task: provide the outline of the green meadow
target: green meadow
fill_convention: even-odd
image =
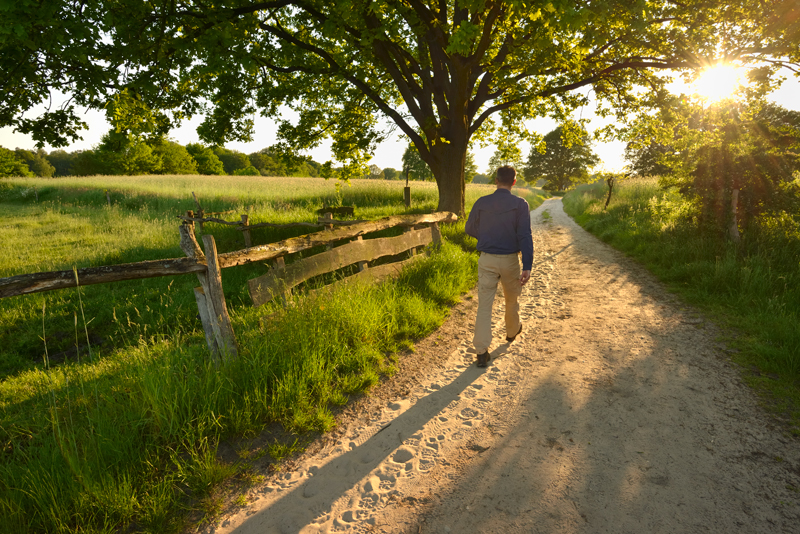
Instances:
[[[474,240],[463,235],[463,220],[443,228],[444,245],[404,271],[400,278],[380,284],[354,284],[313,297],[300,293],[285,307],[276,303],[253,309],[246,288],[247,280],[267,272],[267,265],[259,264],[222,270],[223,284],[240,351],[239,358],[217,368],[209,359],[192,290],[198,284],[194,275],[127,281],[0,299],[0,531],[5,532],[177,532],[190,524],[211,520],[220,508],[219,485],[232,480],[245,485],[259,481],[248,460],[265,455],[275,462],[313,437],[334,427],[333,410],[392,373],[398,353],[441,325],[452,305],[477,282]],[[373,219],[396,214],[433,212],[438,201],[435,183],[412,182],[412,208],[402,206],[403,182],[354,180],[350,185],[309,178],[170,176],[108,177],[51,179],[23,178],[0,180],[0,238],[4,242],[0,276],[180,257],[177,215],[195,208],[193,191],[207,212],[235,210],[221,218],[236,220],[245,212],[253,223],[311,222],[321,206],[355,205],[357,219]],[[262,450],[243,450],[236,461],[222,461],[217,453],[220,441],[254,436],[277,423],[290,438],[265,445]],[[244,248],[242,233],[235,228],[207,223],[203,232],[214,235],[220,253]],[[253,244],[269,243],[308,232],[303,229],[253,229]],[[494,187],[467,185],[467,208]],[[542,191],[519,189],[533,209],[545,199]]]
[[[616,189],[607,210],[603,210],[607,189],[602,183],[580,187],[564,198],[565,210],[588,231],[640,261],[689,302],[708,313],[720,324],[729,327],[726,340],[732,348],[731,358],[741,366],[745,380],[762,393],[765,404],[777,416],[785,420],[795,433],[800,432],[800,291],[800,232],[795,221],[785,214],[763,214],[748,230],[738,245],[714,235],[703,235],[688,216],[688,205],[676,191],[659,187],[657,179],[639,179],[623,182]]]

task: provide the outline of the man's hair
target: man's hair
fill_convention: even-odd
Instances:
[[[513,167],[509,166],[502,166],[497,169],[496,176],[497,176],[496,180],[498,184],[507,185],[512,185],[516,177],[516,171]]]

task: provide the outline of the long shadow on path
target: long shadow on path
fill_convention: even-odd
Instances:
[[[261,509],[232,532],[239,534],[264,533],[296,533],[322,515],[329,513],[335,501],[344,495],[374,470],[406,440],[413,436],[450,404],[458,399],[462,392],[482,375],[484,371],[470,364],[455,380],[420,399],[412,406],[365,442],[320,467],[313,475],[271,504]],[[501,345],[492,357],[499,356],[503,350]]]

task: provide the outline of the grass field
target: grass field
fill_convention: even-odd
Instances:
[[[314,432],[328,431],[334,423],[331,410],[392,372],[394,353],[440,326],[452,304],[476,282],[474,240],[463,236],[463,221],[443,229],[445,242],[441,250],[406,270],[399,279],[379,285],[356,285],[315,298],[298,298],[287,308],[274,304],[252,309],[245,281],[267,271],[263,264],[223,270],[223,283],[241,354],[237,360],[217,369],[209,361],[192,291],[198,280],[192,275],[104,284],[0,300],[0,441],[4,450],[0,467],[0,532],[175,532],[184,527],[189,518],[212,518],[220,505],[215,489],[224,480],[256,481],[246,459],[265,454],[277,460]],[[0,276],[184,256],[178,246],[177,215],[195,207],[190,193],[195,192],[207,211],[233,210],[250,215],[251,223],[313,221],[322,205],[355,205],[357,218],[372,219],[393,214],[434,211],[437,197],[435,183],[412,183],[413,208],[403,208],[401,182],[356,181],[337,190],[334,183],[318,179],[243,177],[156,177],[45,178],[0,180],[0,234],[6,253],[0,260]],[[260,451],[243,451],[238,462],[223,462],[216,456],[219,440],[257,434],[270,423],[278,423],[299,441],[274,442]],[[207,223],[221,252],[243,249],[241,231]],[[260,229],[252,231],[255,245],[305,233],[297,229]],[[467,186],[467,206],[494,189],[490,186]],[[542,192],[519,190],[534,208],[543,200]],[[111,194],[112,207],[106,205],[105,189]]]
[[[721,324],[732,327],[730,343],[736,348],[731,358],[741,365],[745,379],[764,395],[765,402],[774,413],[785,419],[795,432],[800,433],[800,294],[800,233],[792,220],[762,217],[738,246],[714,236],[703,236],[686,216],[686,205],[677,193],[660,189],[656,179],[625,181],[616,191],[607,210],[602,210],[607,190],[603,184],[580,187],[564,199],[565,210],[587,230],[639,260],[690,302],[711,314]]]

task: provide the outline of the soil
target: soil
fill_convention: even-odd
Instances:
[[[532,280],[524,288],[521,303],[524,330],[512,344],[505,343],[502,297],[495,301],[495,342],[489,367],[476,368],[471,341],[477,298],[469,294],[440,329],[416,345],[416,351],[400,359],[398,374],[340,413],[338,430],[313,442],[301,456],[248,493],[248,504],[228,510],[219,522],[203,531],[210,533],[544,533],[767,533],[800,532],[800,441],[766,415],[728,357],[717,326],[671,294],[642,267],[585,232],[564,213],[560,199],[550,199],[532,213],[536,255]]]

